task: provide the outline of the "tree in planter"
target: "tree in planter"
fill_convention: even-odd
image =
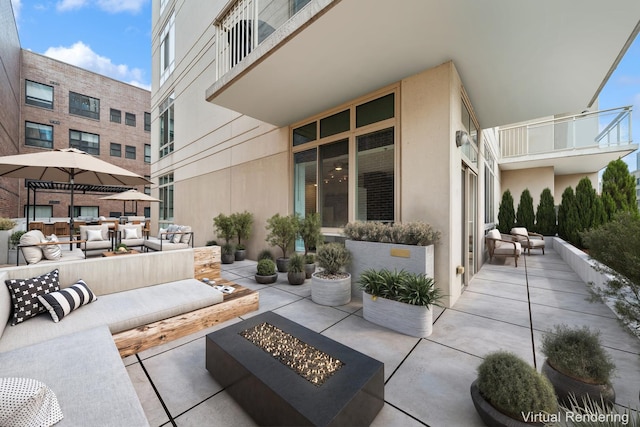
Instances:
[[[231,218],[233,223],[237,241],[235,257],[238,261],[244,260],[245,256],[245,247],[242,241],[248,239],[250,235],[253,222],[253,214],[245,210],[244,212],[231,214]]]
[[[233,221],[231,217],[221,213],[214,218],[214,225],[217,235],[222,237],[225,239],[225,243],[222,247],[222,262],[226,264],[234,263],[235,257],[233,251],[233,245],[229,242],[235,235],[235,229]]]
[[[561,238],[575,245],[579,245],[579,235],[578,235],[580,224],[577,209],[575,196],[572,187],[567,187],[562,194],[562,201],[559,207],[558,214],[558,233]]]
[[[498,230],[502,233],[510,233],[511,228],[513,228],[515,224],[515,216],[514,203],[512,195],[509,189],[508,189],[503,193],[501,202],[499,206],[498,219]]]
[[[529,231],[538,231],[535,227],[535,219],[533,207],[533,200],[531,195],[528,189],[525,189],[521,194],[520,201],[518,205],[516,216],[516,222],[519,227],[525,227]]]
[[[619,158],[609,163],[602,177],[602,198],[607,217],[610,221],[619,212],[629,212],[635,215],[639,213],[636,198],[635,181],[634,177],[630,174],[626,163]]]
[[[315,271],[315,259],[314,255],[309,253],[309,249],[314,249],[324,240],[321,231],[321,226],[320,217],[318,213],[305,214],[305,218],[299,219],[299,233],[300,237],[303,241],[305,250],[304,259],[306,278],[310,278]]]
[[[268,233],[266,239],[266,240],[270,245],[279,247],[283,253],[282,257],[276,260],[279,272],[287,272],[288,255],[292,248],[298,233],[298,220],[295,215],[283,216],[276,214],[267,220],[267,224],[266,228]]]
[[[586,177],[581,179],[576,187],[575,195],[577,212],[579,223],[579,230],[580,232],[597,227],[604,223],[606,218],[604,208],[601,201],[592,185],[591,180]],[[585,247],[581,239],[579,239],[580,246]]]
[[[554,199],[549,188],[545,188],[540,195],[540,202],[536,211],[536,226],[537,232],[546,236],[555,236],[557,229],[557,223]]]
[[[593,289],[596,294],[605,298],[613,298],[614,308],[619,315],[622,322],[631,327],[634,333],[640,338],[640,219],[629,212],[616,215],[613,220],[596,229],[590,230],[582,234],[583,240],[588,247],[590,256],[603,264],[594,268],[609,274],[611,278],[602,289]]]

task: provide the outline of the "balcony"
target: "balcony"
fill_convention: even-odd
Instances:
[[[591,173],[604,168],[609,162],[632,152],[638,148],[638,144],[633,144],[631,124],[632,106],[590,112],[499,128],[500,168],[504,170],[553,166],[557,174]]]

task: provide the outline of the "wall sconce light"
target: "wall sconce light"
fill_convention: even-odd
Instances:
[[[468,142],[469,138],[467,132],[463,130],[460,130],[456,131],[456,147],[460,147]]]

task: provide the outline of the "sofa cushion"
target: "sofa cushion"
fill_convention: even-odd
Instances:
[[[173,232],[174,233],[177,231],[179,231],[179,226],[172,224],[173,225],[169,225],[166,231],[168,233],[167,236],[167,240],[172,241],[173,241],[174,236]]]
[[[159,239],[150,238],[145,240],[144,245],[146,248],[156,251],[167,251],[181,249],[188,249],[189,245],[185,243],[174,243],[164,240],[162,241]]]
[[[33,264],[38,262],[42,260],[43,256],[41,247],[37,246],[33,246],[31,247],[24,247],[21,249],[26,262],[29,264]],[[36,245],[42,242],[45,238],[43,234],[40,230],[31,230],[21,236],[20,241],[20,245]]]
[[[13,318],[11,324],[13,326],[23,322],[45,311],[37,296],[60,290],[58,278],[59,274],[58,268],[48,273],[28,279],[8,279],[5,282],[10,291],[13,307]]]
[[[124,239],[138,239],[137,229],[136,228],[132,228],[128,227],[126,228],[124,228]]]
[[[190,234],[182,234],[181,236],[180,243],[184,243],[189,244],[192,236],[190,233],[192,230],[193,229],[189,226],[185,226],[181,227],[181,232],[185,233],[189,233]],[[179,242],[174,242],[177,243]]]
[[[37,379],[45,384],[55,392],[65,417],[54,427],[99,426],[127,426],[133,427],[148,426],[148,422],[131,381],[108,328],[103,326],[51,339],[46,339],[33,345],[0,354],[0,377],[24,377]],[[55,324],[48,319],[48,324],[53,328],[64,325],[66,322]]]
[[[491,238],[492,239],[501,239],[501,235],[498,229],[492,229],[487,233],[487,237]]]
[[[63,417],[57,398],[54,392],[41,382],[30,378],[8,377],[10,378],[0,378],[0,425],[5,427],[40,426],[50,426],[60,421]]]
[[[49,312],[53,321],[57,323],[74,310],[79,308],[87,304],[94,302],[97,298],[84,281],[80,279],[73,286],[43,295],[38,296],[40,302]]]
[[[60,245],[43,245],[42,248],[42,252],[45,259],[50,260],[56,260],[60,258],[62,254],[62,251]],[[59,241],[56,235],[52,234],[41,241],[42,243],[46,243],[57,242]]]
[[[103,239],[101,230],[87,230],[87,241],[101,241],[105,239]]]

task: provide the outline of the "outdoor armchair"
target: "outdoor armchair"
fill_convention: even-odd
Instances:
[[[516,267],[522,248],[521,244],[510,237],[512,236],[504,236],[496,229],[494,229],[489,231],[485,237],[485,243],[489,252],[490,262],[494,256],[500,256],[505,257],[509,256],[514,257]]]
[[[510,234],[514,236],[521,244],[523,248],[527,251],[530,256],[531,252],[531,249],[541,249],[544,256],[545,243],[544,238],[541,234],[530,232],[524,227],[515,227],[511,229]]]

